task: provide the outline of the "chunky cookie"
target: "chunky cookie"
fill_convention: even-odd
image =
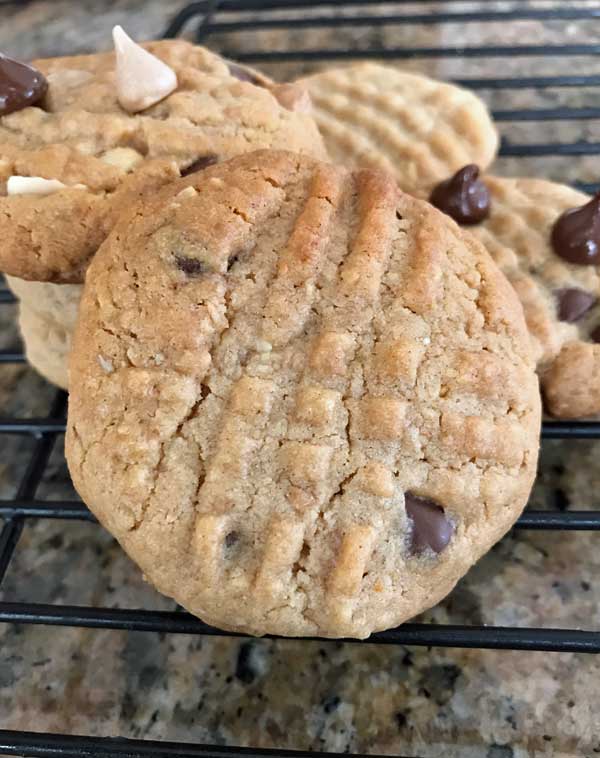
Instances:
[[[465,164],[475,162],[485,168],[494,160],[498,145],[498,136],[485,104],[472,93],[456,86],[374,63],[361,63],[344,68],[327,70],[299,81],[310,93],[313,105],[313,114],[325,141],[330,157],[342,165],[365,166],[383,169],[391,173],[404,191],[427,196],[434,185]]]
[[[117,29],[115,33],[117,57],[112,53],[39,60],[30,68],[0,57],[0,270],[30,280],[76,283],[81,282],[89,260],[110,231],[118,214],[145,192],[152,192],[167,182],[219,160],[262,147],[279,147],[324,157],[324,145],[312,118],[298,106],[299,88],[283,87],[281,97],[288,107],[280,104],[278,89],[269,89],[267,80],[190,43],[172,40],[138,46]]]
[[[475,224],[471,227],[512,283],[522,303],[528,327],[533,340],[546,408],[550,414],[560,418],[575,418],[600,414],[600,220],[600,198],[592,198],[567,186],[536,179],[510,179],[487,176],[480,180],[476,174],[476,167],[467,167],[433,192],[432,201],[458,220],[462,208],[461,222]]]
[[[428,204],[401,193],[392,177],[373,170],[350,171],[287,152],[263,151],[234,159],[172,184],[119,222],[89,268],[72,352],[67,454],[74,483],[85,501],[157,587],[209,623],[256,634],[362,636],[400,623],[436,602],[513,523],[526,502],[536,467],[540,414],[538,389],[526,328],[516,296],[480,244]]]
[[[42,282],[31,282],[15,277],[6,276],[7,283],[10,288],[19,298],[19,325],[25,348],[28,362],[49,381],[65,389],[68,387],[68,357],[77,316],[82,289],[82,285],[58,285]]]

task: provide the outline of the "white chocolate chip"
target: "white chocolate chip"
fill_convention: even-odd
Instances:
[[[182,199],[194,197],[198,194],[195,188],[190,185],[179,192],[176,196],[178,198],[182,198]]]
[[[113,31],[113,38],[116,54],[116,74],[117,98],[121,106],[128,112],[135,113],[145,109],[165,98],[177,88],[177,77],[174,71],[159,59],[134,42],[125,32],[121,26],[114,26]]]
[[[109,359],[107,359],[101,355],[98,355],[98,361],[102,369],[106,373],[112,373],[114,370],[113,362]]]
[[[47,179],[40,177],[32,177],[13,175],[8,178],[6,186],[8,196],[21,195],[30,195],[45,196],[53,194],[63,189],[88,189],[84,184],[78,184],[69,186],[58,180],[54,179]]]
[[[106,163],[128,172],[135,168],[139,163],[143,161],[143,156],[138,152],[132,148],[124,147],[117,147],[106,152],[101,156],[101,160]]]
[[[423,344],[427,346],[428,345],[429,345],[431,341],[430,337],[424,337],[423,340]]]

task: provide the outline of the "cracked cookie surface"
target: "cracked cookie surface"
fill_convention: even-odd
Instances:
[[[464,573],[512,525],[525,504],[535,472],[539,430],[539,393],[525,325],[515,294],[479,243],[434,208],[399,191],[392,177],[370,169],[351,171],[286,152],[265,151],[236,158],[181,180],[144,201],[130,217],[121,219],[89,267],[71,361],[71,390],[66,448],[72,478],[83,499],[160,590],[212,625],[256,634],[364,636],[407,620],[444,596]]]
[[[309,113],[284,108],[277,99],[277,88],[266,87],[267,81],[201,48],[180,40],[148,43],[144,46],[177,72],[178,89],[157,104],[133,116],[122,109],[117,101],[113,53],[39,60],[33,63],[48,79],[48,91],[43,102],[0,117],[0,233],[3,243],[0,249],[0,271],[31,280],[75,283],[82,282],[88,262],[109,232],[119,213],[146,192],[151,192],[193,167],[197,160],[208,157],[221,160],[262,147],[284,148],[324,158],[323,142]],[[68,186],[45,197],[26,195],[7,196],[7,179],[12,175],[57,180]],[[288,88],[284,94],[287,103],[299,96]]]
[[[497,152],[498,136],[485,104],[474,94],[457,86],[375,63],[368,62],[337,69],[329,69],[298,81],[309,92],[313,103],[313,115],[322,134],[331,159],[345,166],[364,166],[386,170],[394,176],[404,191],[426,197],[436,184],[466,164],[475,163],[484,168],[492,162]]]
[[[491,194],[490,216],[481,224],[469,228],[482,242],[514,287],[522,303],[526,320],[532,339],[547,410],[555,417],[570,418],[600,415],[600,277],[597,265],[580,265],[569,262],[555,253],[551,241],[554,224],[565,211],[585,205],[592,198],[567,186],[539,179],[517,178],[513,179],[488,176],[483,178]]]

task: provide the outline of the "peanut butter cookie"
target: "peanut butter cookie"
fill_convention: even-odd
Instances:
[[[287,152],[263,151],[238,157],[181,180],[144,200],[130,216],[121,219],[89,267],[72,354],[67,454],[74,483],[88,505],[142,569],[152,583],[210,624],[254,634],[362,636],[403,622],[441,599],[467,570],[515,522],[527,499],[536,468],[540,411],[539,391],[522,312],[515,294],[480,244],[432,206],[402,193],[391,176],[369,169],[351,171]]]
[[[466,167],[455,176],[438,187],[432,196],[432,201],[462,223],[469,223],[469,228],[479,238],[516,290],[523,307],[527,324],[531,335],[547,411],[557,418],[576,418],[600,415],[600,233],[600,197],[592,198],[567,186],[539,179],[523,178],[477,177],[475,167]]]
[[[323,157],[325,153],[321,137],[309,114],[293,105],[298,101],[298,87],[282,91],[289,108],[279,103],[277,89],[268,87],[268,81],[201,48],[177,39],[137,46],[118,27],[115,31],[116,56],[112,53],[36,60],[31,68],[2,57],[0,64],[0,270],[25,279],[65,283],[81,283],[89,261],[111,229],[119,213],[141,196],[184,174],[238,154],[264,147],[279,147]]]
[[[394,175],[403,191],[427,197],[433,186],[467,163],[476,163],[485,168],[494,160],[498,145],[498,136],[485,104],[474,94],[457,86],[375,63],[360,63],[344,68],[330,69],[300,80],[300,84],[309,91],[313,105],[313,114],[325,141],[330,157],[342,165],[365,166],[383,169]]]
[[[9,287],[19,297],[19,325],[28,362],[46,379],[64,389],[68,389],[68,357],[76,322],[82,289],[82,285],[58,285],[42,282],[35,282],[7,276],[6,280]]]

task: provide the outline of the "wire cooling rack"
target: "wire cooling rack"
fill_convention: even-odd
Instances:
[[[198,41],[211,43],[222,52],[243,61],[264,64],[310,63],[361,58],[404,60],[445,58],[460,61],[487,57],[505,58],[537,56],[542,60],[600,56],[600,44],[564,44],[564,35],[560,44],[476,45],[444,45],[418,48],[386,45],[384,31],[398,27],[456,24],[531,21],[566,23],[570,21],[596,19],[600,29],[600,8],[582,3],[582,7],[540,8],[531,3],[509,3],[502,11],[481,0],[474,11],[463,9],[473,2],[380,2],[374,16],[372,3],[350,0],[313,3],[297,0],[210,0],[191,4],[180,10],[163,34],[169,38],[191,30]],[[13,499],[0,500],[0,585],[4,577],[27,519],[96,520],[80,501],[39,499],[37,492],[57,438],[65,432],[66,393],[58,391],[49,407],[47,415],[39,418],[0,418],[0,464],[2,460],[2,438],[6,435],[27,435],[35,441],[18,489]],[[600,632],[564,629],[418,624],[406,624],[399,628],[375,634],[359,644],[391,644],[521,650],[600,653]],[[260,750],[162,742],[45,734],[0,730],[0,754],[30,756],[154,756],[287,756],[299,758],[316,754],[298,751]],[[7,622],[154,632],[239,636],[210,627],[187,613],[57,605],[0,601],[0,622]],[[226,44],[242,32],[246,41],[280,30],[318,31],[333,27],[341,30],[366,29],[374,34],[375,42],[335,48],[307,47],[303,44],[283,50],[265,46],[229,50]],[[572,72],[524,77],[454,77],[458,83],[479,90],[513,92],[530,89],[540,92],[552,88],[600,88],[600,73],[580,73],[565,65]],[[554,530],[600,530],[600,511],[550,511],[527,509],[516,524],[517,529]],[[600,142],[577,138],[570,142],[503,142],[499,156],[513,158],[589,156],[600,154]],[[560,120],[582,122],[600,118],[600,107],[563,106],[493,110],[497,122],[540,124]],[[550,422],[543,424],[542,439],[600,439],[600,422]],[[15,364],[25,360],[21,349],[0,351],[0,363]],[[14,296],[0,284],[0,307],[14,303]],[[589,192],[600,190],[600,184],[576,180],[572,183]],[[306,6],[317,13],[305,14]]]

